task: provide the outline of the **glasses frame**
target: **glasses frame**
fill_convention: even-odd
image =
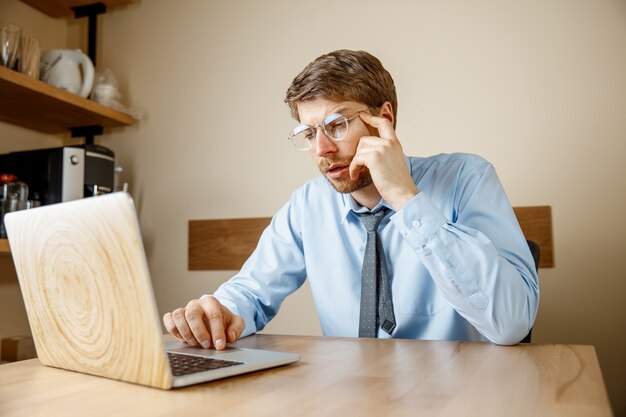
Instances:
[[[317,131],[319,127],[326,137],[333,142],[338,142],[346,138],[349,132],[350,122],[360,116],[360,113],[366,112],[376,107],[377,106],[371,106],[368,108],[363,110],[357,111],[355,115],[349,118],[339,113],[331,113],[324,117],[323,121],[320,124],[313,126],[306,124],[300,124],[293,128],[288,138],[297,149],[305,151],[311,149],[315,144],[317,140]],[[347,125],[345,134],[340,138],[333,138],[326,129],[326,124],[323,122],[331,116],[337,116],[344,119]],[[303,131],[303,129],[296,134],[292,133],[299,127],[305,127],[315,132],[313,140],[309,140],[307,148],[298,146],[294,140],[295,136]],[[337,121],[337,118],[333,119]]]

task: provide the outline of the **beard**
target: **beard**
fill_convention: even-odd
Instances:
[[[318,166],[320,171],[337,192],[348,194],[360,190],[373,184],[370,172],[366,167],[362,167],[357,178],[353,180],[348,176],[346,178],[334,179],[329,178],[327,175],[328,168],[333,165],[349,166],[352,161],[352,157],[347,158],[328,158],[322,159]]]

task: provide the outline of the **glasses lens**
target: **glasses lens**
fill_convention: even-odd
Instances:
[[[329,137],[334,140],[340,140],[345,138],[348,132],[348,119],[340,114],[331,114],[324,119],[324,130]]]
[[[304,125],[300,125],[293,129],[289,137],[295,146],[300,149],[309,149],[312,145],[315,139],[315,131],[310,126]]]

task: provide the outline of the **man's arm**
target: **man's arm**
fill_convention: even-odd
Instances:
[[[276,213],[270,224],[264,231],[254,252],[242,267],[241,271],[225,283],[212,295],[205,295],[196,300],[191,300],[186,306],[165,314],[163,320],[165,327],[172,335],[194,346],[200,345],[206,348],[212,346],[222,350],[225,346],[225,341],[234,342],[237,338],[251,334],[261,329],[276,315],[284,298],[299,288],[306,278],[304,259],[298,225],[297,197],[294,193],[290,201]]]
[[[380,137],[372,136],[362,138],[350,168],[351,175],[356,176],[361,166],[367,166],[380,195],[395,208],[397,213],[391,220],[426,267],[445,297],[456,310],[485,336],[495,343],[512,344],[519,342],[529,331],[536,316],[539,297],[538,281],[531,255],[507,197],[491,165],[485,162],[480,165],[484,168],[463,177],[465,182],[452,191],[459,196],[459,206],[456,219],[448,219],[432,201],[417,188],[404,162],[402,148],[389,118],[376,117],[364,112],[359,115],[364,122],[378,129]]]
[[[297,191],[291,196],[291,200],[274,215],[270,224],[264,231],[254,252],[244,264],[240,272],[218,288],[214,295],[227,307],[244,318],[246,325],[242,337],[263,329],[277,313],[284,299],[299,288],[307,278],[300,229],[301,206],[299,202],[300,197]]]
[[[395,226],[423,263],[444,296],[455,309],[487,338],[497,344],[515,344],[526,336],[535,320],[539,299],[538,281],[532,256],[507,197],[492,166],[483,161],[466,174],[455,189],[458,196],[455,200],[456,218],[448,219],[424,191],[406,204],[391,220]]]

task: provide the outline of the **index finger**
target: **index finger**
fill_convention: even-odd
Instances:
[[[226,339],[224,321],[224,317],[222,313],[221,303],[212,296],[208,295],[200,298],[201,305],[205,313],[205,315],[211,335],[213,344],[217,350],[223,350],[226,346]]]
[[[378,116],[374,116],[367,112],[360,112],[359,115],[362,121],[367,124],[377,129],[381,138],[396,140],[398,139],[391,123],[387,118]]]

